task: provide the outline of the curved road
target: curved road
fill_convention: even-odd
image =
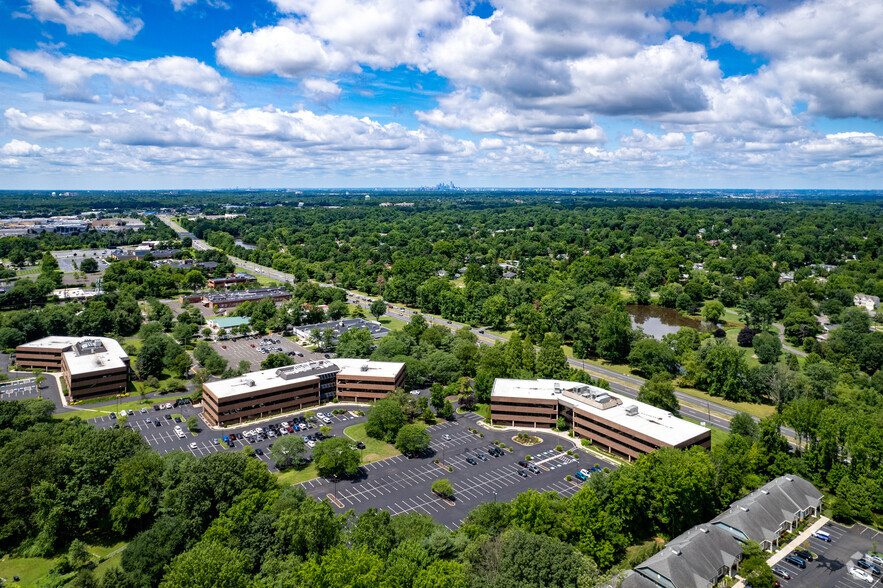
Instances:
[[[783,349],[789,352],[798,356],[805,357],[807,356],[807,353],[797,349],[790,346],[786,343],[784,334],[785,330],[784,324],[777,323],[773,323],[773,325],[778,331],[778,337],[782,344]]]
[[[738,410],[717,403],[706,401],[677,390],[675,394],[681,404],[680,414],[729,432],[729,419],[738,414]],[[644,384],[645,380],[636,376],[623,374],[573,358],[568,358],[568,364],[577,369],[582,369],[597,378],[601,378],[609,382],[612,390],[630,398],[636,398],[640,387]],[[296,281],[295,276],[228,255],[229,259],[236,265],[260,275],[283,282],[292,283]],[[208,243],[199,239],[165,215],[159,215],[160,219],[176,232],[180,238],[188,237],[192,239],[194,248],[198,250],[214,249]],[[405,308],[399,305],[388,305],[387,315],[407,322],[418,311]],[[424,314],[428,323],[440,325],[455,331],[469,326],[463,324]],[[375,298],[347,290],[348,302],[367,308]],[[491,343],[498,341],[507,341],[504,337],[475,328],[469,328],[478,338]],[[782,432],[786,437],[797,438],[796,432],[786,427],[782,427]],[[805,356],[805,353],[783,346],[789,351]],[[334,284],[318,283],[324,287],[330,287]],[[780,337],[784,342],[784,336],[780,332]],[[696,407],[701,407],[704,402],[705,410]]]

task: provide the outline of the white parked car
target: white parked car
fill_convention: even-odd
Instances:
[[[197,447],[197,443],[195,442],[190,443],[190,449],[196,449]]]
[[[330,424],[332,422],[330,418],[326,417],[322,417],[322,421],[326,424]]]
[[[871,574],[860,569],[852,567],[849,571],[851,575],[858,579],[863,580],[869,583],[873,583],[874,580]]]
[[[184,437],[185,439],[185,435],[181,430],[177,431],[178,437],[183,439]]]

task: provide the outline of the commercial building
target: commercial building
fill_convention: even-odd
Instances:
[[[60,371],[67,386],[69,396],[75,400],[79,399],[114,395],[126,392],[129,374],[129,358],[117,341],[113,339],[100,337],[68,337],[58,336],[45,338],[20,345],[16,349],[16,362],[18,366],[27,369],[39,368],[52,371]]]
[[[371,334],[372,338],[377,339],[381,338],[389,333],[389,329],[383,326],[378,322],[374,321],[370,321],[360,318],[344,319],[338,320],[299,326],[294,326],[293,331],[294,335],[303,341],[309,341],[314,330],[319,330],[320,333],[324,333],[327,329],[331,329],[334,333],[333,341],[337,341],[342,334],[350,329],[361,328],[367,329]]]
[[[497,378],[494,384],[491,396],[491,419],[493,424],[530,428],[553,427],[561,417],[577,438],[585,438],[604,449],[629,461],[642,455],[663,447],[684,448],[698,446],[711,449],[711,430],[676,417],[668,412],[597,387],[575,382],[556,380],[519,380]]]
[[[279,302],[291,299],[291,294],[286,290],[282,288],[264,288],[260,289],[246,290],[212,294],[206,294],[202,296],[202,301],[204,305],[216,311],[235,307],[247,301],[257,302],[267,298],[272,298],[274,302]]]
[[[214,425],[223,425],[261,418],[266,416],[299,410],[306,407],[318,405],[323,391],[332,395],[336,382],[335,377],[339,368],[331,361],[321,360],[286,367],[249,373],[243,376],[204,384],[203,404],[205,420]]]
[[[217,317],[215,318],[207,319],[206,323],[209,328],[216,332],[222,329],[227,329],[227,330],[241,326],[250,324],[250,317]]]
[[[711,588],[727,577],[734,577],[738,571],[744,543],[750,540],[758,542],[768,552],[782,535],[794,529],[797,523],[808,517],[820,515],[822,495],[811,483],[795,475],[787,475],[775,479],[731,505],[729,509],[708,523],[694,527],[671,541],[660,551],[637,566],[621,583],[621,588]]]
[[[61,289],[54,289],[50,296],[57,297],[59,301],[85,301],[100,295],[102,294],[101,289],[97,288],[92,289],[74,288],[65,288]]]
[[[176,254],[181,252],[181,250],[175,249],[166,249],[154,250],[146,248],[142,249],[117,249],[112,251],[109,256],[117,261],[144,260],[148,255],[155,259],[167,259],[171,258]]]
[[[295,365],[249,373],[239,377],[203,384],[204,419],[212,425],[227,425],[298,410],[330,401],[336,396],[341,400],[365,402],[382,398],[388,392],[404,385],[404,363],[335,359],[313,361]]]
[[[350,402],[372,402],[384,397],[390,392],[404,387],[405,373],[405,364],[398,362],[381,362],[362,359],[351,359],[337,358],[332,360],[339,366],[340,370],[337,375],[337,396],[341,401]]]
[[[258,281],[256,277],[246,273],[236,273],[226,277],[209,278],[208,283],[208,288],[228,288],[232,285],[249,283]]]

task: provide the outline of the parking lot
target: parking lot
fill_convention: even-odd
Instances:
[[[829,522],[821,529],[831,536],[830,544],[814,536],[801,546],[816,556],[812,562],[806,562],[806,569],[802,569],[784,560],[772,567],[778,567],[786,571],[791,579],[777,578],[784,588],[858,588],[879,587],[882,576],[871,576],[871,582],[852,575],[849,570],[857,567],[856,562],[868,551],[872,550],[875,541],[879,552],[883,546],[883,534],[867,527],[857,524],[850,528],[845,527],[837,523]]]
[[[94,258],[98,263],[98,271],[104,271],[110,265],[105,261],[104,257],[110,253],[111,249],[82,249],[76,250],[55,251],[51,252],[52,256],[57,260],[60,270],[65,273],[69,273],[77,271],[82,260],[86,258]],[[78,268],[73,268],[75,262]]]
[[[571,496],[579,490],[582,483],[573,476],[577,470],[597,465],[614,469],[614,465],[595,458],[574,459],[553,449],[559,444],[570,446],[558,437],[547,434],[542,443],[529,447],[511,443],[512,432],[484,430],[484,439],[466,430],[481,417],[472,413],[457,415],[458,420],[442,422],[427,429],[432,437],[429,451],[423,456],[409,459],[401,455],[361,466],[358,474],[351,479],[338,480],[319,478],[302,483],[307,493],[319,499],[334,496],[344,507],[336,507],[339,512],[351,509],[359,513],[371,507],[387,510],[393,515],[416,511],[430,515],[453,530],[460,526],[470,510],[482,502],[513,500],[517,494],[532,488],[541,491],[555,491],[564,496]],[[449,478],[454,488],[455,498],[452,505],[436,496],[430,491],[432,482],[441,478]],[[497,457],[488,452],[495,440],[514,446],[514,450]],[[530,454],[538,472],[528,471],[519,465]],[[444,465],[453,467],[452,473],[433,461],[437,458]],[[573,480],[565,480],[569,474]],[[518,474],[523,469],[526,475]]]
[[[219,341],[212,344],[215,349],[222,357],[228,360],[230,366],[236,368],[241,360],[249,361],[253,370],[258,370],[262,361],[271,353],[302,354],[292,356],[296,363],[300,363],[312,360],[324,358],[324,354],[315,353],[280,335],[270,335],[266,337],[251,336],[233,341],[234,340]],[[264,342],[270,339],[275,342],[271,343]],[[264,348],[268,353],[261,352]]]
[[[177,450],[189,452],[198,457],[221,451],[240,450],[245,443],[256,449],[260,449],[264,453],[255,457],[264,461],[272,473],[277,471],[269,455],[269,448],[276,439],[272,438],[252,443],[234,441],[231,448],[224,444],[220,439],[233,433],[238,437],[244,431],[292,420],[290,415],[281,416],[258,423],[248,424],[220,431],[210,429],[200,420],[200,430],[195,434],[188,432],[185,421],[191,416],[196,416],[201,412],[201,408],[195,408],[191,405],[183,405],[169,409],[164,408],[158,411],[151,407],[144,414],[137,409],[134,415],[128,417],[128,424],[134,430],[139,431],[151,448],[161,454]],[[345,428],[367,420],[349,413],[344,415],[330,415],[331,436],[341,436]],[[89,419],[97,428],[111,428],[118,421],[108,415]],[[357,410],[355,406],[334,404],[325,409]],[[185,434],[185,438],[179,438],[173,429],[179,425]],[[176,422],[166,416],[180,415],[181,422]],[[317,425],[304,434],[313,434],[319,430]],[[322,408],[313,408],[312,411],[324,412]],[[220,441],[215,444],[214,438]],[[302,414],[307,411],[302,411],[297,414]]]

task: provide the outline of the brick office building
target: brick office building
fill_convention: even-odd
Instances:
[[[17,346],[16,351],[16,364],[22,368],[29,369],[39,368],[51,371],[60,371],[67,387],[69,396],[74,400],[86,398],[109,396],[126,392],[129,378],[129,358],[117,341],[113,339],[100,337],[77,337],[51,336]]]
[[[662,447],[685,448],[698,445],[710,450],[711,434],[709,429],[679,418],[668,412],[597,387],[575,382],[555,380],[519,380],[499,378],[495,381],[491,396],[491,418],[493,424],[530,428],[553,427],[562,416],[576,437],[588,439],[605,450],[629,460]]]
[[[226,425],[299,410],[331,401],[337,396],[340,400],[364,402],[384,397],[386,393],[404,385],[404,363],[374,362],[367,360],[334,359],[313,361],[280,368],[252,372],[239,377],[203,384],[204,418],[212,425]]]

